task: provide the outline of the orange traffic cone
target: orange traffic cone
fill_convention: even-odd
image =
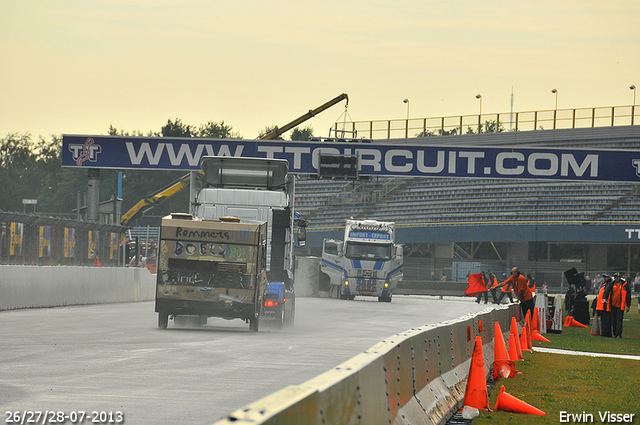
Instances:
[[[514,337],[516,350],[517,350],[518,358],[519,360],[523,360],[522,351],[522,347],[520,343],[519,335],[518,334],[516,321],[515,317],[512,317],[511,327],[510,331],[512,336]]]
[[[493,371],[492,375],[495,381],[504,378],[515,377],[516,371],[514,361],[509,358],[504,339],[499,323],[495,321],[494,330],[494,354]]]
[[[540,323],[538,311],[538,308],[534,308],[534,311],[532,319],[532,332],[536,331],[540,332]]]
[[[541,335],[539,331],[533,331],[532,334],[532,340],[544,342],[551,342],[543,336]]]
[[[517,372],[515,368],[515,364],[513,360],[499,360],[495,359],[493,365],[493,371],[492,375],[495,381],[496,381],[502,378],[514,378]]]
[[[529,309],[525,318],[525,324],[527,331],[527,348],[531,350],[532,349],[531,340],[531,332],[532,328],[531,321],[531,312]]]
[[[567,316],[567,320],[565,322],[565,326],[570,327],[576,327],[587,328],[589,327],[585,325],[575,320],[574,320],[572,316]]]
[[[567,316],[565,320],[564,326],[570,326],[569,324],[573,318],[572,316]]]
[[[510,332],[509,343],[509,356],[511,360],[524,360],[522,356],[521,351],[520,352],[518,351],[519,347],[519,343],[517,339],[512,332],[511,334]]]
[[[591,336],[600,336],[600,332],[599,319],[597,315],[594,315],[593,320],[592,318]]]
[[[522,329],[520,340],[521,350],[524,351],[533,351],[529,348],[527,330],[527,325],[525,324]]]
[[[547,414],[546,413],[535,407],[505,392],[505,388],[502,384],[496,403],[494,410],[498,411],[499,410],[511,412],[516,413],[521,413],[539,415],[543,416]]]
[[[495,322],[494,329],[494,360],[511,360],[507,352],[506,346],[502,332],[500,327],[499,322]]]
[[[482,338],[477,335],[474,345],[474,350],[472,358],[464,397],[463,406],[469,406],[477,409],[490,410],[486,380],[482,342]]]

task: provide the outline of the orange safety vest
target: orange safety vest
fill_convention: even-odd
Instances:
[[[626,306],[626,298],[627,294],[626,287],[622,281],[618,284],[614,283],[610,298],[610,303],[614,308],[618,309],[625,310]]]
[[[493,279],[493,284],[491,286],[490,290],[495,288],[498,284],[498,281],[496,276],[494,274]]]
[[[528,301],[534,297],[530,290],[528,286],[526,277],[520,274],[517,279],[513,275],[508,279],[504,282],[513,283],[513,288],[520,302]],[[522,296],[522,299],[519,297]]]
[[[508,284],[504,286],[501,288],[502,292],[507,293],[511,293],[512,291],[512,285],[513,284],[509,283]],[[497,284],[497,278],[496,280],[496,286]]]
[[[533,280],[533,286],[531,286],[532,281],[530,280],[527,281],[527,285],[531,290],[532,292],[536,292],[536,287],[535,280]]]
[[[599,311],[611,311],[611,304],[607,301],[606,310],[603,304],[603,297],[605,289],[607,282],[604,282],[601,286],[598,294],[596,306],[596,310]]]

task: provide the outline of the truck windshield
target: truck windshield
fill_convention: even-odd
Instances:
[[[391,244],[377,244],[353,242],[347,242],[346,252],[345,256],[350,259],[361,260],[374,260],[379,261],[391,259]]]

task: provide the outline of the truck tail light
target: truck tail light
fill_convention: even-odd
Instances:
[[[264,305],[266,306],[264,307],[276,307],[278,304],[278,302],[273,300],[266,300]]]

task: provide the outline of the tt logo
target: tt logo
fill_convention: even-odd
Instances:
[[[92,138],[88,138],[84,144],[70,144],[69,149],[72,153],[73,159],[79,167],[84,162],[88,160],[91,162],[96,162],[98,154],[101,153],[101,146],[96,144]]]
[[[631,239],[633,234],[635,233],[637,234],[637,238],[640,239],[640,229],[625,229],[626,234],[627,232],[628,238],[629,239]]]

